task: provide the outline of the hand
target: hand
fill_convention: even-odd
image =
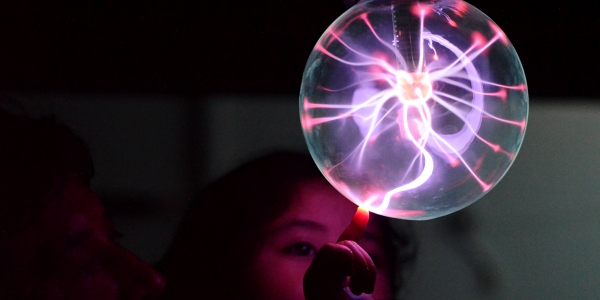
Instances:
[[[365,228],[369,218],[369,212],[359,207],[351,223],[339,237],[338,242],[325,244],[316,254],[304,277],[303,287],[306,300],[373,299],[369,294],[373,292],[376,276],[375,264],[365,250],[360,247],[357,243]]]

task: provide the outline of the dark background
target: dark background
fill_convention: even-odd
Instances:
[[[2,1],[0,5],[0,91],[27,90],[65,92],[101,92],[156,93],[203,95],[219,93],[254,94],[298,94],[304,63],[316,41],[331,22],[346,9],[341,0],[183,1],[114,1],[58,0],[54,1]],[[598,54],[600,18],[591,1],[506,1],[472,0],[472,4],[490,16],[506,33],[518,51],[526,73],[531,97],[537,102],[536,97],[595,97],[600,91]]]

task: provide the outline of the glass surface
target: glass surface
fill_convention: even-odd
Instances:
[[[316,163],[330,183],[350,200],[378,214],[403,219],[429,219],[445,215],[470,205],[488,192],[505,174],[513,162],[522,143],[528,117],[528,98],[525,76],[516,52],[502,30],[482,12],[464,1],[384,1],[374,0],[359,3],[340,16],[323,34],[310,55],[304,72],[300,95],[300,118],[307,144]]]

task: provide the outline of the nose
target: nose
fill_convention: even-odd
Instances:
[[[119,294],[119,299],[124,300],[147,300],[158,299],[164,290],[165,286],[165,281],[161,275],[144,262],[140,260],[127,250],[117,245],[110,245],[107,250],[107,260],[111,262],[107,265],[109,270],[107,270],[112,276],[118,286]]]

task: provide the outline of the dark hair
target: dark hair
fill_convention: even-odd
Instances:
[[[163,275],[167,283],[165,296],[171,299],[196,299],[200,290],[204,299],[238,299],[243,296],[240,287],[243,280],[242,275],[244,268],[254,255],[263,227],[284,213],[290,204],[290,192],[298,182],[316,178],[325,180],[310,157],[306,155],[290,153],[277,153],[262,157],[238,168],[206,188],[192,204],[186,214],[171,248],[157,268]],[[392,239],[414,252],[409,227],[403,226],[401,231],[394,231],[390,237],[389,250],[392,246]],[[405,255],[399,262],[412,260],[412,256]],[[382,228],[387,231],[392,227]]]
[[[12,115],[0,109],[0,238],[14,234],[29,224],[35,222],[53,196],[62,193],[63,181],[68,171],[76,173],[88,186],[94,172],[92,160],[88,149],[84,142],[65,126],[57,123],[53,117],[47,117],[37,120],[19,115]]]

